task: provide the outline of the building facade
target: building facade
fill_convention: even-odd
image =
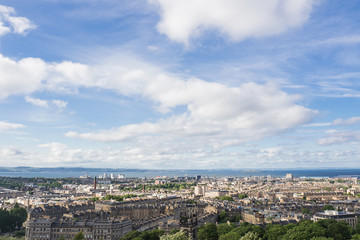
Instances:
[[[321,212],[314,215],[312,219],[312,220],[316,222],[322,219],[333,219],[337,221],[344,221],[347,223],[354,229],[358,221],[358,216],[354,213],[341,212],[332,210],[326,210],[325,212]]]
[[[122,221],[114,220],[81,221],[61,220],[53,220],[45,219],[39,218],[41,219],[30,220],[25,223],[26,227],[25,240],[56,240],[63,236],[66,239],[72,239],[80,232],[84,233],[84,239],[101,240],[99,239],[108,240],[117,240],[128,232],[132,230],[132,220],[120,220]]]

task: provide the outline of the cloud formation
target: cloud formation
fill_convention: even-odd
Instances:
[[[52,105],[60,109],[66,108],[68,102],[61,100],[45,100],[34,98],[27,96],[25,97],[25,101],[32,104],[36,106],[47,108],[49,108],[51,104]]]
[[[9,33],[22,34],[22,35],[26,34],[31,30],[36,28],[36,25],[34,24],[28,19],[24,17],[15,16],[16,14],[14,8],[2,5],[0,5],[0,37],[4,35]]]
[[[49,106],[47,101],[45,100],[38,99],[27,96],[25,97],[25,101],[32,104],[37,106],[42,107],[48,108]]]
[[[312,0],[298,0],[294,1],[280,0],[270,0],[266,1],[260,0],[184,0],[180,1],[176,0],[148,0],[157,5],[161,19],[157,26],[159,32],[168,36],[171,40],[188,45],[191,38],[195,38],[201,35],[203,31],[210,30],[216,30],[221,34],[225,35],[233,41],[240,41],[247,38],[270,36],[281,33],[291,28],[302,25],[309,17],[312,7],[316,1]]]
[[[0,87],[0,97],[4,98],[14,94],[29,94],[36,91],[43,90],[57,92],[77,92],[79,87],[107,89],[132,98],[144,98],[150,100],[159,112],[171,114],[172,116],[155,122],[145,122],[121,127],[96,133],[85,133],[67,132],[67,136],[106,142],[117,141],[123,141],[143,135],[169,134],[176,136],[221,136],[233,139],[238,139],[242,142],[259,139],[281,133],[310,121],[317,112],[297,104],[300,97],[296,95],[290,95],[283,91],[276,84],[259,84],[251,82],[241,84],[236,87],[230,87],[217,82],[208,82],[201,79],[193,78],[183,79],[137,59],[128,57],[113,59],[108,63],[91,66],[73,62],[47,63],[40,59],[28,58],[15,61],[0,55]],[[27,102],[40,106],[47,107],[50,103],[44,100],[26,97]],[[177,107],[185,107],[187,111],[178,115],[172,115],[172,109]],[[57,101],[52,103],[62,107],[66,106],[65,102]]]
[[[22,124],[15,123],[1,122],[0,120],[0,133],[1,131],[12,130],[22,128],[23,128],[26,126]]]
[[[333,125],[352,125],[356,124],[360,122],[360,117],[351,117],[353,118],[345,119],[337,119],[333,121]]]
[[[329,145],[342,144],[352,142],[356,142],[356,143],[360,142],[360,131],[329,131],[326,136],[318,140],[318,144],[323,145]]]
[[[289,95],[272,85],[261,85],[253,83],[247,83],[235,88],[231,88],[218,83],[210,83],[198,79],[180,80],[174,82],[168,81],[149,81],[147,88],[157,90],[153,92],[144,92],[154,101],[160,103],[159,108],[167,110],[172,107],[181,106],[186,106],[188,112],[163,119],[154,123],[148,122],[123,126],[116,129],[106,130],[96,133],[84,133],[68,132],[65,136],[106,142],[119,141],[126,141],[144,135],[165,135],[169,134],[177,137],[198,138],[203,136],[221,139],[238,139],[237,143],[255,140],[281,133],[302,124],[310,121],[317,112],[296,104],[297,96]],[[158,87],[163,86],[160,91]]]

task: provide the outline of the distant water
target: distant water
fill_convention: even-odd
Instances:
[[[123,174],[127,177],[145,177],[149,178],[153,177],[162,176],[172,177],[177,176],[181,177],[186,176],[193,177],[199,175],[213,177],[238,177],[261,176],[284,177],[288,173],[292,173],[294,177],[313,177],[317,178],[330,177],[360,177],[360,169],[335,169],[303,170],[143,170],[111,169],[71,169],[70,171],[65,168],[41,169],[40,170],[31,168],[26,170],[22,169],[18,171],[16,168],[10,169],[0,168],[0,176],[19,177],[41,177],[52,178],[75,177],[79,177],[86,174],[91,177],[102,175],[105,173]]]

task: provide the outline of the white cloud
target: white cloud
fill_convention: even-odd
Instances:
[[[0,148],[0,157],[1,155],[6,156],[15,156],[22,155],[23,153],[22,151],[17,148],[13,146],[8,146]]]
[[[343,120],[345,119],[337,119],[333,121],[333,125],[352,125],[356,124],[360,122],[360,117],[353,117],[351,118]]]
[[[36,58],[25,58],[18,61],[15,61],[0,54],[0,99],[6,98],[10,95],[23,94],[28,94],[40,89],[42,80],[46,77],[46,70],[47,66],[45,62],[40,59]]]
[[[45,100],[38,99],[27,96],[25,98],[26,102],[27,102],[40,107],[44,107],[48,108],[49,106],[47,101]]]
[[[360,35],[347,35],[343,36],[330,38],[325,40],[315,41],[309,44],[311,46],[316,46],[325,45],[329,46],[336,45],[343,45],[356,44],[360,43]]]
[[[9,33],[10,32],[11,32],[10,28],[4,25],[4,23],[0,22],[0,37],[4,35]]]
[[[339,131],[333,130],[335,131],[330,131],[325,137],[318,140],[318,144],[323,145],[327,145],[342,144],[352,142],[360,142],[360,132],[358,131]]]
[[[197,37],[204,31],[214,29],[227,36],[234,41],[239,41],[247,38],[268,36],[282,33],[288,29],[302,25],[309,17],[310,12],[315,1],[313,0],[269,0],[265,1],[261,0],[184,0],[180,1],[176,0],[148,0],[152,3],[157,4],[161,19],[157,26],[159,32],[165,34],[172,40],[188,45],[190,39]]]
[[[48,63],[38,58],[24,58],[18,61],[6,57],[0,54],[0,99],[4,99],[11,95],[20,95],[24,94],[26,95],[41,90],[47,90],[57,92],[70,92],[80,86],[96,86],[91,83],[91,77],[86,75],[88,72],[88,66],[82,64],[69,62],[53,63]],[[36,104],[44,106],[45,104],[42,100],[30,98],[28,97],[27,101]],[[66,103],[59,100],[52,101],[52,103],[59,107],[65,107]]]
[[[316,112],[296,104],[297,96],[289,95],[272,85],[261,85],[253,83],[242,84],[238,87],[228,87],[219,83],[212,83],[197,79],[190,79],[186,80],[174,79],[168,76],[162,75],[153,77],[151,81],[141,80],[141,86],[138,93],[146,96],[159,104],[158,108],[165,112],[176,106],[187,106],[187,113],[160,120],[154,123],[147,122],[123,126],[116,129],[106,130],[96,133],[84,133],[68,132],[65,136],[106,142],[117,141],[125,141],[144,135],[165,135],[169,134],[177,137],[210,136],[214,138],[224,138],[237,139],[239,143],[263,138],[281,133],[302,124],[310,121]],[[120,89],[127,92],[127,84]],[[137,81],[131,81],[133,85]],[[131,85],[131,90],[135,91]]]
[[[0,131],[11,130],[22,128],[26,127],[24,126],[26,125],[16,123],[0,122]]]
[[[330,122],[326,122],[322,123],[312,123],[303,125],[303,127],[319,127],[330,126],[333,124]]]
[[[123,56],[104,60],[102,64],[91,66],[73,62],[47,63],[40,59],[26,58],[19,61],[15,61],[0,55],[0,99],[15,94],[29,94],[36,91],[71,92],[77,92],[79,87],[108,89],[129,97],[137,98],[141,97],[149,100],[161,113],[170,113],[176,107],[183,106],[187,109],[183,114],[177,115],[154,122],[147,122],[121,127],[96,133],[82,133],[68,132],[67,136],[107,142],[112,141],[123,141],[145,135],[167,135],[191,137],[196,136],[216,136],[220,138],[216,144],[227,138],[241,142],[259,139],[278,134],[310,121],[317,112],[306,108],[296,103],[301,97],[294,95],[290,95],[283,91],[275,84],[260,84],[249,82],[232,87],[216,82],[209,82],[195,78],[182,79],[161,69],[130,56]],[[53,104],[61,108],[66,107],[67,103],[60,100],[48,101],[26,97],[27,101],[42,106]]]
[[[281,154],[282,154],[282,152],[283,148],[281,147],[274,147],[272,148],[261,149],[260,151],[261,152],[257,154],[257,157],[262,158],[266,157],[269,158],[275,157]]]
[[[25,34],[29,31],[36,28],[36,25],[32,23],[28,18],[22,17],[14,16],[16,13],[14,9],[15,8],[4,6],[5,5],[0,5],[0,36],[4,35],[11,32],[18,34]]]
[[[68,102],[61,100],[52,100],[51,102],[56,106],[61,109],[66,108],[66,107],[68,104]]]
[[[61,100],[45,100],[34,98],[27,96],[25,97],[25,101],[32,104],[36,106],[48,108],[52,105],[58,108],[59,109],[63,109],[67,107],[68,102]]]

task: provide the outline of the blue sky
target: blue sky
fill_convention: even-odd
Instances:
[[[360,6],[356,0],[267,0],[60,0],[35,0],[31,1],[3,0],[0,4],[0,166],[65,166],[186,169],[193,168],[292,168],[359,167],[360,145],[360,27]]]

